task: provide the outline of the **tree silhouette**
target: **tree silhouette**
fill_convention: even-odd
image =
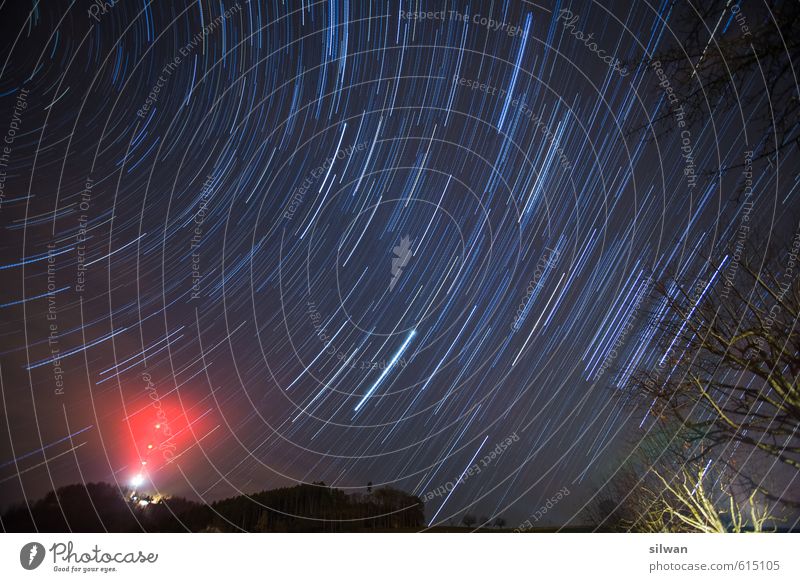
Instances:
[[[708,456],[712,449],[723,452],[735,442],[770,456],[796,471],[800,471],[800,437],[797,428],[800,423],[800,330],[796,324],[800,315],[800,277],[788,278],[779,265],[786,260],[785,256],[774,256],[767,263],[752,250],[742,253],[734,273],[731,262],[709,262],[719,281],[700,296],[675,281],[663,283],[656,287],[661,302],[670,311],[658,324],[662,333],[662,369],[669,369],[668,376],[659,369],[646,368],[633,375],[626,388],[657,422],[681,426],[687,449],[687,460],[697,460]]]
[[[206,505],[179,498],[157,498],[133,494],[106,483],[92,483],[85,485],[71,485],[47,494],[43,499],[11,507],[0,519],[3,529],[10,532],[108,532],[255,531],[265,532],[288,531],[367,531],[423,528],[425,522],[424,504],[419,498],[392,488],[378,488],[367,496],[360,494],[348,495],[323,483],[306,484],[225,499]]]
[[[656,285],[653,326],[659,347],[655,363],[644,363],[616,393],[642,412],[649,436],[638,449],[643,458],[620,475],[595,499],[593,522],[603,529],[633,529],[637,531],[708,531],[762,529],[771,518],[755,500],[758,495],[787,506],[800,506],[775,479],[767,481],[753,462],[759,458],[784,468],[781,473],[792,479],[800,469],[800,387],[800,328],[800,278],[791,275],[800,243],[800,234],[790,243],[758,244],[755,239],[731,249],[722,260],[707,260],[704,279],[690,288],[677,279],[664,279]],[[710,482],[705,472],[712,466],[719,478]],[[751,459],[739,467],[740,458]],[[687,490],[702,492],[687,496]]]
[[[745,123],[750,143],[762,143],[762,148],[754,159],[770,157],[791,146],[799,146],[798,119],[800,112],[796,67],[800,57],[800,36],[796,33],[800,16],[800,3],[774,0],[752,3],[732,2],[728,0],[706,0],[702,2],[673,2],[662,42],[654,54],[640,56],[644,67],[658,61],[676,91],[690,127],[697,128],[707,124],[710,117],[721,119],[724,114],[733,113],[739,124]],[[676,127],[668,104],[657,113],[653,123],[661,134],[674,131]],[[729,26],[721,26],[730,20]]]

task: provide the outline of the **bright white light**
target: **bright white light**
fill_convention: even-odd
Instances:
[[[134,487],[137,487],[143,484],[145,480],[143,475],[141,474],[137,474],[131,478],[130,484]]]
[[[144,499],[143,499],[138,502],[140,506],[145,506],[149,505],[149,501]]]

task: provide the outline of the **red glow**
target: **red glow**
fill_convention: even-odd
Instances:
[[[129,414],[126,420],[126,427],[132,447],[128,464],[147,471],[147,479],[157,483],[165,472],[171,472],[170,467],[178,456],[185,464],[191,457],[185,453],[191,450],[196,443],[196,439],[202,439],[209,429],[208,408],[203,405],[192,406],[185,397],[180,399],[173,393],[159,394],[157,385],[152,384],[152,388],[148,388],[147,398],[141,398],[128,406]]]

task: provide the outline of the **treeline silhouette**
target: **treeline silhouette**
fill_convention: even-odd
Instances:
[[[305,484],[234,497],[214,502],[208,505],[178,497],[158,498],[122,490],[106,482],[64,486],[36,501],[13,506],[0,517],[2,529],[7,532],[217,532],[341,532],[386,531],[424,527],[424,503],[417,497],[389,487],[349,494],[321,483]]]

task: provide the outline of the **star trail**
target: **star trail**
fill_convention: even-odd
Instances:
[[[0,217],[2,228],[0,495],[7,506],[68,484],[98,481],[209,502],[255,491],[322,482],[350,494],[388,485],[424,499],[428,526],[458,523],[466,512],[519,525],[564,488],[568,492],[540,522],[556,526],[584,525],[586,511],[636,452],[683,442],[659,405],[636,405],[627,387],[644,369],[663,385],[682,375],[701,308],[743,276],[747,245],[782,245],[775,262],[782,273],[798,227],[797,117],[785,121],[786,148],[754,121],[771,110],[769,73],[740,75],[728,90],[706,92],[698,77],[680,78],[662,53],[682,42],[681,3],[474,1],[230,0],[122,1],[16,2],[1,5],[4,57],[0,71]],[[701,57],[686,57],[702,73],[716,64],[716,43],[739,41],[772,21],[761,3],[723,3],[706,20]],[[757,467],[760,483],[794,497],[795,473],[730,445],[702,457],[700,480],[725,473],[724,466]],[[673,306],[691,295],[682,327]],[[687,93],[705,98],[699,110]]]

